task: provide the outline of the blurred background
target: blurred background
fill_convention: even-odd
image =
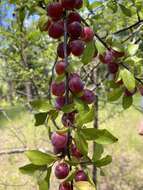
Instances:
[[[41,1],[19,1],[13,1],[1,0],[0,3],[0,86],[0,190],[37,190],[36,180],[34,178],[22,175],[17,169],[28,162],[23,153],[29,149],[41,149],[52,150],[48,137],[48,133],[45,126],[35,127],[33,114],[28,102],[36,98],[43,97],[48,98],[49,81],[51,76],[51,71],[56,55],[55,48],[57,45],[57,41],[52,41],[45,32],[43,34],[38,28],[39,15],[42,14],[42,8],[32,8],[42,5]],[[100,80],[107,75],[103,67],[100,71],[99,81],[101,83],[101,88],[97,93],[99,96],[99,128],[106,128],[114,134],[119,139],[118,143],[105,147],[107,152],[113,155],[113,162],[108,166],[104,168],[104,176],[98,170],[98,182],[99,190],[143,190],[143,136],[139,135],[138,130],[143,124],[142,98],[138,92],[134,97],[133,105],[128,109],[124,110],[121,104],[121,100],[114,103],[107,102],[105,92],[105,87],[107,84]],[[117,19],[113,19],[113,15],[110,6],[103,6],[104,1],[98,1],[97,12],[95,19],[95,27],[101,35],[105,36],[107,31],[113,32],[122,27],[125,21],[121,20],[118,22],[118,26],[115,24],[122,14],[119,12],[115,13]],[[73,67],[77,68],[81,68],[80,71],[83,78],[89,86],[93,85],[91,79],[93,68],[96,60],[93,60],[93,64],[88,66],[82,67],[80,60],[74,58]],[[128,19],[126,25],[131,23],[137,18],[133,15],[132,19]],[[82,11],[83,16],[87,16],[86,10]],[[52,188],[56,189],[56,183],[52,183]],[[99,14],[103,7],[104,13]],[[91,77],[85,78],[87,73]]]

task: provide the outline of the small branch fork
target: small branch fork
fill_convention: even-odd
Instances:
[[[131,29],[135,27],[141,25],[139,24],[143,23],[143,20],[140,20],[135,23],[127,27],[123,28],[119,30],[112,34],[116,35],[123,32]]]

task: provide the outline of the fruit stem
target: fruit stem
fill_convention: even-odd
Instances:
[[[67,68],[69,64],[68,60],[67,51],[67,43],[68,39],[67,24],[67,17],[66,19],[67,15],[67,11],[65,11],[64,20],[64,60],[66,64],[66,68]],[[67,71],[66,72],[66,96],[65,94],[66,106],[69,102],[69,84],[68,86],[69,79],[69,75]],[[71,132],[70,127],[68,133],[68,138],[67,151],[67,155],[69,160],[71,160],[70,150],[71,138]],[[73,181],[71,181],[71,187],[73,190]],[[70,171],[72,170],[72,166],[70,166]]]

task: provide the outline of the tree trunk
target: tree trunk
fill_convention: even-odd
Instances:
[[[32,87],[32,83],[28,81],[29,82],[25,82],[25,87],[27,98],[27,100],[28,102],[32,100],[33,98],[33,92]]]

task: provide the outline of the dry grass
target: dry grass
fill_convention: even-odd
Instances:
[[[113,163],[109,166],[105,168],[106,177],[98,177],[100,184],[100,190],[139,190],[143,189],[143,184],[142,180],[143,172],[143,157],[142,159],[143,151],[142,147],[143,145],[143,137],[139,136],[137,132],[137,127],[139,123],[142,118],[142,116],[139,112],[132,108],[125,113],[126,114],[119,115],[106,121],[106,122],[99,127],[108,129],[119,138],[119,143],[113,145],[105,147],[106,152],[113,154]],[[13,120],[9,122],[4,121],[1,115],[0,144],[0,151],[12,149],[19,148],[23,147],[24,145],[28,148],[33,149],[43,147],[50,150],[51,146],[47,136],[47,132],[45,128],[41,127],[35,128],[33,122],[34,124],[33,116],[23,110],[16,112],[16,118],[14,114],[8,116]],[[0,156],[0,190],[38,190],[35,180],[31,176],[30,178],[21,174],[17,168],[29,162],[28,161],[23,154],[18,154],[16,155],[6,155]],[[52,189],[58,189],[55,184],[57,184],[52,176]],[[23,142],[24,143],[20,142],[12,131],[12,130],[16,131],[18,135]],[[110,112],[107,108],[106,112],[104,109],[104,115]],[[101,117],[103,117],[103,113],[101,113]]]

